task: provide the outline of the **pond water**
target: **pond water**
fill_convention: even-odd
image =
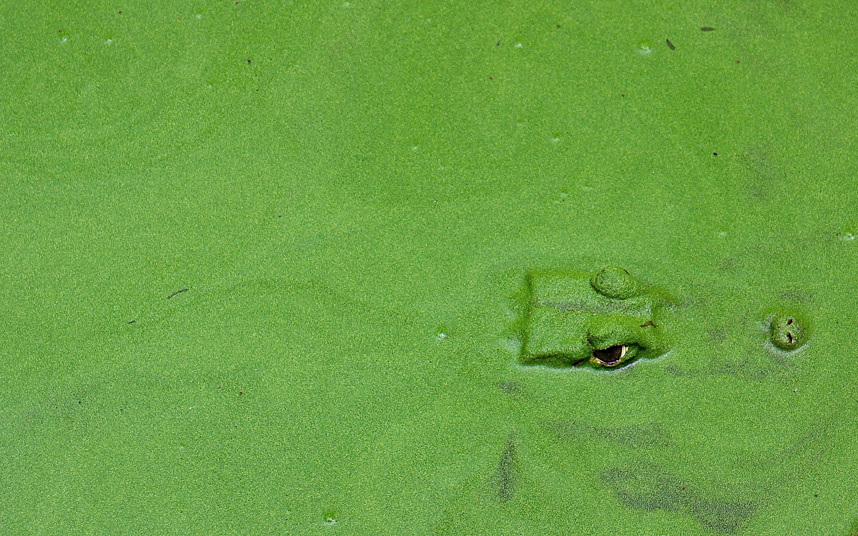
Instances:
[[[5,534],[162,534],[685,535],[849,534],[858,518],[856,349],[858,189],[855,11],[851,3],[802,0],[610,2],[276,2],[73,3],[9,4],[1,8],[0,162],[3,250],[0,337],[0,527]],[[535,324],[547,349],[568,354],[552,363],[528,363],[521,327],[529,274],[554,273],[582,282],[605,266],[622,266],[641,286],[672,297],[654,317],[648,302],[631,315],[610,292],[582,310],[571,297]]]

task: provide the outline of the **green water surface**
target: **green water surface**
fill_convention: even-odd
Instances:
[[[0,445],[0,530],[1,534],[556,535],[848,535],[858,517],[858,334],[855,330],[858,214],[858,7],[851,1],[776,0],[423,2],[252,0],[97,2],[5,2],[0,9]],[[615,369],[520,365],[516,299],[530,270],[592,271],[614,263],[678,298],[666,321],[674,340],[668,354]],[[808,325],[807,344],[790,353],[771,345],[764,320],[777,311],[796,311]]]

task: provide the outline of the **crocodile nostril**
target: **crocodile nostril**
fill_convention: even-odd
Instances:
[[[789,351],[795,350],[805,344],[807,337],[807,328],[806,323],[800,318],[793,314],[776,313],[769,319],[769,334],[771,342],[778,348],[782,350]]]
[[[628,347],[624,345],[617,345],[602,349],[593,350],[593,356],[601,365],[609,367],[618,365],[626,354]]]

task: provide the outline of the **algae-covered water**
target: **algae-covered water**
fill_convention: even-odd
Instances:
[[[858,517],[858,334],[855,330],[858,214],[858,50],[856,6],[846,0],[402,2],[229,1],[205,2],[6,2],[0,9],[0,245],[0,530],[3,534],[682,535],[849,535]],[[587,278],[613,264],[667,300],[659,310],[617,305],[617,297],[591,296]],[[540,301],[527,281],[558,273],[557,302]],[[627,325],[624,340],[613,327],[593,343],[593,326]],[[628,348],[635,360],[612,366]],[[658,328],[656,352],[645,335]]]

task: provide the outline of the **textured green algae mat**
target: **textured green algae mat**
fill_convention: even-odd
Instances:
[[[134,5],[110,2],[5,3],[0,10],[0,154],[2,257],[0,292],[0,530],[5,534],[748,534],[848,534],[858,514],[858,396],[854,322],[858,188],[856,9],[852,3],[775,0],[691,2],[261,2],[231,1]],[[681,300],[672,317],[676,341],[669,354],[615,371],[520,367],[513,302],[529,269],[591,270],[620,263],[645,282],[666,288]],[[768,310],[797,309],[812,323],[809,343],[793,354],[773,353],[761,324]]]

